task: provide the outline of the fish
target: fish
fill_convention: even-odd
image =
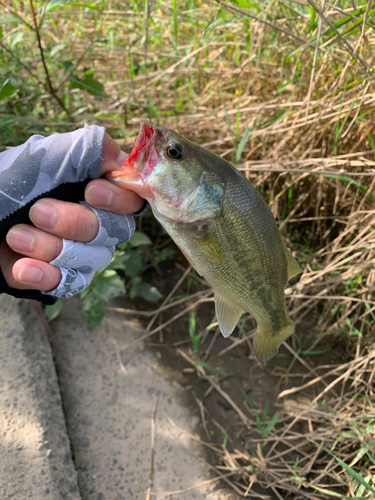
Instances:
[[[106,177],[119,186],[132,190],[148,201],[154,215],[191,264],[213,289],[217,321],[223,336],[228,337],[233,331],[243,313],[249,312],[256,321],[257,327],[253,340],[254,355],[261,361],[267,361],[276,354],[281,343],[294,333],[294,325],[288,314],[284,291],[289,280],[303,271],[290,252],[283,244],[276,222],[268,205],[243,174],[221,157],[169,129],[156,127],[143,121],[133,147],[122,168],[109,172]]]

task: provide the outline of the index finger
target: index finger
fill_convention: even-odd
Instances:
[[[120,214],[138,213],[145,205],[145,200],[141,198],[134,192],[115,185],[104,179],[95,179],[88,184],[85,190],[85,199],[88,204],[93,207],[102,209]],[[122,151],[115,141],[109,134],[105,133],[103,145],[101,167],[100,172],[101,176],[108,172],[122,168],[128,155]]]
[[[121,150],[113,138],[107,133],[105,133],[103,144],[102,154],[102,158],[100,172],[101,177],[106,173],[113,170],[118,170],[119,166],[122,167],[128,155],[128,154]]]

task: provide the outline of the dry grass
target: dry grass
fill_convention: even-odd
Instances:
[[[221,456],[213,469],[238,496],[263,499],[375,498],[374,428],[375,322],[375,228],[374,51],[375,8],[372,2],[292,0],[264,2],[234,2],[172,1],[118,2],[87,2],[87,8],[67,4],[44,14],[42,23],[43,2],[35,2],[36,25],[28,2],[0,1],[4,14],[15,16],[23,22],[3,24],[0,43],[3,60],[2,79],[14,88],[14,95],[0,102],[1,132],[4,145],[20,142],[31,133],[69,130],[86,122],[103,124],[128,149],[137,132],[139,120],[145,118],[175,129],[237,164],[269,202],[286,242],[304,268],[303,276],[286,291],[291,314],[297,325],[297,333],[288,344],[290,364],[282,368],[273,365],[277,418],[265,414],[264,400],[238,402],[224,386],[225,377],[202,366],[202,360],[220,370],[220,359],[248,346],[253,326],[249,318],[239,337],[213,356],[218,335],[214,327],[204,334],[197,354],[185,346],[176,351],[209,392],[197,400],[203,428],[224,428],[222,444],[205,443]],[[183,298],[179,303],[169,304],[170,297],[185,284],[190,272],[188,268],[162,305],[154,311],[144,338],[163,331],[210,298],[210,291],[203,286],[196,296]],[[214,391],[230,405],[235,431],[211,415],[205,402]],[[104,85],[103,90],[92,92],[87,70]],[[255,368],[266,374],[248,351],[249,377]],[[173,307],[177,310],[164,321],[159,318]],[[331,348],[330,358],[323,354]],[[35,34],[41,34],[39,46]]]

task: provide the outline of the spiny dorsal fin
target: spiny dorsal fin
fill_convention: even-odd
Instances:
[[[222,335],[226,338],[232,333],[244,311],[235,305],[231,303],[224,298],[219,294],[215,291],[215,306],[216,314],[219,325]]]
[[[285,247],[284,247],[287,260],[288,281],[297,275],[302,273],[302,269],[301,268],[289,250]]]

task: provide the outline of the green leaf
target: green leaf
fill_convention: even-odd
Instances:
[[[58,299],[55,303],[55,304],[50,305],[46,305],[44,309],[45,314],[49,322],[55,319],[59,314],[62,308],[64,303],[64,299]]]
[[[166,260],[174,256],[176,252],[176,250],[172,248],[163,248],[160,253],[162,256],[163,260]]]
[[[94,11],[100,11],[100,9],[94,5],[89,3],[85,3],[77,2],[69,0],[49,0],[49,1],[46,6],[45,11],[46,13],[51,11],[57,8],[65,6],[70,6],[81,7]]]
[[[310,5],[310,27],[312,31],[317,27],[316,16],[316,12],[313,6]]]
[[[134,278],[131,283],[131,287],[129,293],[130,298],[133,300],[137,295],[137,288],[140,281],[139,278]]]
[[[306,486],[310,487],[326,496],[323,497],[326,498],[328,496],[339,499],[340,500],[366,500],[366,498],[365,497],[361,497],[355,496],[357,497],[348,496],[344,496],[340,493],[330,490],[326,488],[321,488],[317,486],[312,483],[306,483],[305,482]]]
[[[177,43],[178,27],[177,5],[177,1],[176,0],[172,0],[173,18],[174,37],[176,43]]]
[[[82,303],[82,314],[87,316],[87,328],[90,330],[94,329],[101,321],[103,319],[108,302],[114,298],[124,294],[125,292],[125,286],[123,281],[117,273],[113,270],[106,270],[96,273],[89,287],[81,293]]]
[[[88,10],[100,12],[101,10],[100,8],[95,6],[95,5],[88,3],[84,3],[71,1],[66,4],[69,5],[82,8],[84,9],[88,9]]]
[[[256,3],[246,0],[233,0],[233,4],[234,3],[243,8],[251,8],[255,9],[258,13],[261,12],[261,8]]]
[[[68,4],[70,3],[69,0],[49,0],[45,8],[45,12],[47,13],[56,8],[64,6],[64,4]]]
[[[368,138],[371,150],[375,150],[375,143],[374,139],[370,133],[367,134],[367,138]],[[374,161],[375,159],[375,153],[374,155]]]
[[[244,148],[248,140],[249,136],[251,132],[251,128],[249,127],[247,127],[241,140],[238,146],[236,153],[236,161],[237,163],[240,159]]]
[[[56,45],[51,49],[50,54],[50,56],[51,58],[55,56],[55,55],[66,47],[65,43],[61,43]]]
[[[364,480],[365,479],[353,469],[349,466],[342,460],[329,451],[329,450],[322,445],[318,443],[313,440],[310,440],[314,445],[323,450],[334,458],[349,475],[368,490],[369,491],[375,494],[375,489],[368,483]]]
[[[82,314],[87,316],[87,327],[90,331],[100,324],[104,316],[107,304],[100,296],[96,289],[91,289],[87,294],[83,300],[82,309],[81,308]]]
[[[175,254],[175,250],[170,248],[165,248],[160,251],[158,250],[154,250],[153,253],[153,262],[152,262],[155,266],[162,262],[163,262],[169,259]]]
[[[265,427],[262,432],[262,438],[263,438],[267,437],[272,430],[276,424],[280,416],[280,412],[276,412],[269,422]]]
[[[375,465],[375,459],[368,453],[366,454],[368,458],[369,458],[373,465]]]
[[[225,373],[221,372],[220,370],[206,362],[202,361],[198,361],[196,364],[197,366],[201,366],[202,367],[206,370],[217,375],[222,376],[226,376]]]
[[[336,179],[336,178],[343,182],[350,184],[348,185],[353,185],[359,189],[362,193],[366,195],[368,191],[368,189],[357,181],[347,176],[345,176],[334,174],[323,174],[323,177],[328,178]],[[374,194],[370,192],[368,198],[372,203],[375,203],[375,199],[373,195]]]
[[[4,85],[0,91],[0,102],[14,95],[17,91],[17,89],[11,85]]]
[[[195,338],[196,324],[195,318],[195,314],[194,310],[191,310],[189,314],[189,335],[192,340]]]
[[[17,44],[21,43],[23,39],[23,33],[19,32],[14,34],[11,37],[11,41],[10,45],[13,50],[15,48]]]
[[[67,72],[71,74],[72,74],[75,68],[75,67],[72,61],[62,61],[62,64]]]
[[[99,295],[104,301],[108,302],[112,299],[121,295],[125,294],[125,285],[121,277],[117,274],[115,270],[105,270],[96,277],[92,282],[92,286],[95,287]]]
[[[351,467],[354,465],[366,454],[375,446],[375,439],[371,439],[368,443],[363,444],[362,446],[355,457],[350,464],[350,468]]]
[[[18,24],[22,23],[21,19],[11,14],[8,14],[0,18],[0,24],[9,24],[14,23]]]
[[[136,296],[144,298],[146,300],[151,302],[159,300],[162,296],[158,289],[157,288],[153,286],[151,286],[147,283],[139,283],[136,288]]]
[[[367,425],[365,429],[365,433],[366,435],[370,433],[373,429],[375,425],[375,420],[371,420]]]
[[[247,403],[250,409],[254,409],[254,404],[253,402],[244,390],[241,389],[241,392]]]
[[[92,331],[103,319],[108,302],[116,297],[125,293],[125,284],[117,273],[112,270],[106,270],[104,271],[99,271],[94,277],[89,288],[85,290],[81,293],[82,301],[82,312],[87,318],[87,328]]]
[[[138,275],[141,271],[143,267],[143,263],[142,258],[140,254],[133,250],[128,252],[128,257],[126,261],[125,260],[125,265],[126,267],[125,272],[128,277],[133,278]]]
[[[86,75],[85,78],[81,79],[79,77],[71,75],[70,80],[71,80],[70,87],[74,89],[75,88],[82,90],[94,96],[98,97],[102,97],[106,98],[110,96],[104,93],[104,86],[98,81],[91,77],[93,76]]]
[[[112,260],[110,264],[107,268],[108,269],[121,270],[125,272],[126,270],[126,263],[129,259],[129,255],[124,252],[120,251],[116,251]]]
[[[141,245],[148,245],[152,244],[151,240],[150,239],[146,234],[139,232],[135,231],[133,235],[133,236],[128,243],[132,248],[137,247]]]

